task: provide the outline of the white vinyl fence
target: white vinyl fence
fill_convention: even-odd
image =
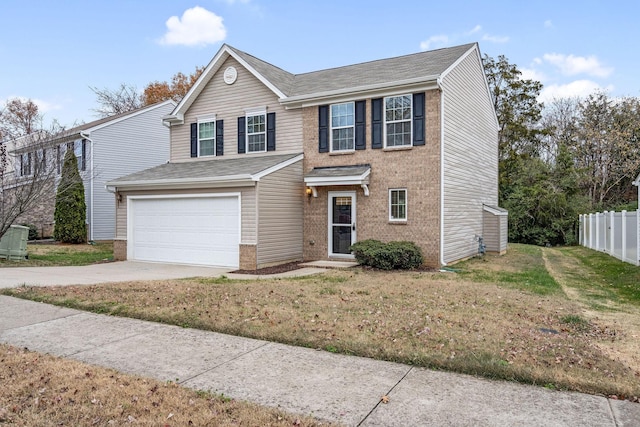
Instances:
[[[589,248],[607,253],[623,261],[631,263],[635,265],[640,265],[639,257],[640,253],[640,210],[630,212],[625,211],[619,212],[609,212],[586,214],[580,215],[579,238],[580,244]]]

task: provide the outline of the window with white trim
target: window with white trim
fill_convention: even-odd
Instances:
[[[331,128],[330,135],[331,141],[330,146],[332,152],[337,151],[345,151],[354,150],[354,119],[355,115],[354,110],[354,102],[347,102],[349,103],[335,104],[330,106],[331,114],[330,124]]]
[[[389,97],[384,98],[385,118],[385,141],[386,147],[408,146],[412,146],[412,95],[405,95]]]
[[[266,112],[246,116],[246,133],[247,143],[246,152],[266,152]]]
[[[389,189],[389,220],[399,222],[407,222],[407,189]]]
[[[207,119],[203,120],[198,120],[198,157],[209,156],[215,156],[215,119]]]

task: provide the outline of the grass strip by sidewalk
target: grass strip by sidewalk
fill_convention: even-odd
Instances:
[[[567,298],[553,278],[541,270],[544,263],[539,249],[514,244],[507,256],[473,260],[460,265],[464,274],[372,271],[361,270],[335,271],[304,278],[248,281],[200,278],[193,279],[45,288],[21,288],[5,290],[6,294],[102,313],[136,318],[373,358],[500,379],[512,380],[555,388],[625,397],[640,396],[640,369],[610,357],[598,345],[604,342],[625,339],[631,331],[618,330],[615,325],[585,320],[581,305]]]
[[[28,267],[51,266],[78,266],[113,261],[113,244],[110,242],[106,243],[86,244],[28,244],[27,249],[29,258],[26,260],[12,260],[0,259],[0,268],[11,267]]]
[[[36,353],[6,345],[0,344],[0,358],[2,365],[0,372],[0,424],[27,426],[59,426],[119,425],[198,426],[312,426],[329,425],[307,417],[300,417],[275,409],[235,400],[219,395],[187,389],[170,382],[162,382],[131,375],[122,374],[113,370],[87,365],[79,362]]]

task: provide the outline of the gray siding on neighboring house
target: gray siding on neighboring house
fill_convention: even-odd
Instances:
[[[482,65],[478,53],[474,50],[443,78],[444,126],[443,142],[444,152],[444,182],[443,205],[444,249],[443,260],[449,262],[475,255],[479,246],[474,237],[482,235],[483,229],[483,204],[498,205],[498,125],[484,78]]]
[[[115,206],[114,195],[105,189],[105,183],[116,178],[164,163],[169,160],[169,131],[162,123],[162,116],[169,114],[175,107],[171,104],[166,104],[137,114],[93,131],[90,136],[93,141],[93,162],[94,166],[93,177],[93,240],[107,240],[115,238]],[[88,221],[91,222],[91,196],[86,198]],[[90,167],[91,155],[87,153],[87,175],[91,175]],[[85,178],[86,193],[90,195],[90,180]],[[87,141],[87,152],[90,153],[91,142]]]
[[[258,245],[257,260],[258,268],[277,262],[302,260],[303,242],[303,204],[305,200],[303,178],[302,161],[298,162],[266,176],[261,179],[258,184],[259,215],[258,220]]]
[[[123,192],[122,202],[116,202],[117,208],[116,215],[117,229],[116,239],[121,240],[127,240],[127,205],[126,196],[133,195],[157,195],[165,197],[177,196],[186,194],[221,193],[241,193],[241,225],[242,229],[241,240],[241,244],[256,244],[257,238],[256,207],[256,191],[255,187],[227,187],[223,188],[210,188],[175,190],[157,190],[133,191]]]
[[[276,149],[275,153],[297,153],[302,151],[302,113],[300,109],[294,110],[286,110],[280,104],[276,95],[234,59],[230,57],[223,64],[185,114],[184,124],[171,126],[171,162],[197,160],[190,157],[190,124],[197,122],[198,118],[209,118],[215,115],[217,120],[224,120],[224,147],[223,158],[242,156],[263,155],[272,153],[257,153],[237,154],[237,118],[246,115],[245,109],[261,107],[267,107],[267,113],[276,112]],[[228,86],[223,80],[223,73],[228,66],[234,66],[238,74],[236,82]]]

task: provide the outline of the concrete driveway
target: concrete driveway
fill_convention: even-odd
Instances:
[[[23,285],[34,286],[70,285],[85,285],[101,283],[143,280],[171,279],[204,276],[209,277],[216,277],[227,273],[233,269],[211,267],[129,261],[117,262],[79,266],[57,267],[16,267],[0,269],[0,288],[18,287]]]

